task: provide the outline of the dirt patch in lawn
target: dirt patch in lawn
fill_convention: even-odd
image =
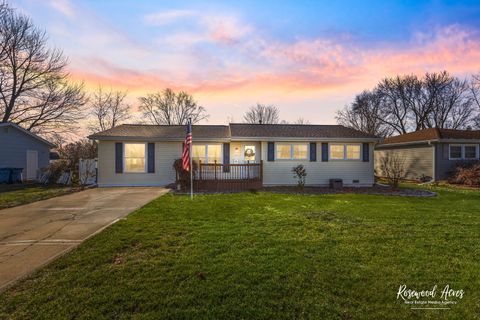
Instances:
[[[376,185],[371,187],[344,187],[340,189],[336,189],[325,187],[305,187],[301,189],[297,187],[287,186],[265,187],[259,190],[260,191],[277,193],[298,194],[362,194],[385,195],[419,197],[433,197],[437,195],[435,192],[425,190],[401,188],[402,189],[394,189],[387,186]]]

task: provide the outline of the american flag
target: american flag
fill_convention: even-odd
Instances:
[[[189,171],[190,169],[190,159],[189,148],[192,143],[192,128],[190,120],[187,125],[186,132],[186,137],[184,143],[184,147],[182,157],[182,166],[184,170]]]

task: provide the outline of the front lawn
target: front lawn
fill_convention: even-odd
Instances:
[[[317,318],[322,319],[385,319],[428,318],[473,319],[480,315],[480,191],[434,188],[440,195],[435,198],[421,198],[342,194],[338,195],[288,195],[261,193],[198,196],[192,203],[187,196],[165,195],[119,222],[0,296],[0,318],[55,318],[156,319],[166,318],[269,319]],[[413,310],[396,297],[399,286],[404,284],[410,289],[425,290],[438,286],[436,301],[446,285],[465,292],[463,298],[446,310]]]
[[[8,208],[41,200],[43,200],[72,192],[72,188],[63,186],[55,186],[33,185],[0,185],[0,209]]]

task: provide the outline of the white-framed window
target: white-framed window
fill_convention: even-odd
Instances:
[[[329,144],[329,155],[330,159],[335,160],[360,160],[361,158],[361,145],[359,144]]]
[[[345,157],[345,152],[344,154],[345,148],[346,147],[342,144],[331,144],[329,145],[330,151],[330,159],[336,160],[341,159],[343,160]]]
[[[146,172],[146,157],[147,151],[146,153],[147,143],[124,143],[124,172],[129,173],[142,173]]]
[[[477,146],[475,145],[465,145],[464,148],[464,158],[467,159],[476,159],[478,158],[477,151]]]
[[[283,160],[304,160],[308,159],[308,143],[295,143],[291,144],[283,143],[276,143],[276,159]]]
[[[452,160],[471,160],[478,159],[478,147],[479,146],[475,145],[450,144],[449,147],[449,159]]]
[[[222,144],[192,144],[192,160],[196,161],[200,161],[203,163],[215,163],[215,161],[218,163],[222,163]]]

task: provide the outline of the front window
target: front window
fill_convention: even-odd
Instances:
[[[192,160],[196,161],[200,161],[203,163],[215,163],[213,162],[221,163],[221,145],[215,144],[208,144],[198,145],[194,144],[192,147]]]
[[[307,159],[308,146],[305,144],[296,144],[294,145],[293,146],[293,158],[296,159]]]
[[[125,150],[124,154],[125,172],[130,172],[139,173],[146,172],[146,166],[145,168],[146,163],[145,159],[146,149],[146,143],[125,143],[124,146]]]
[[[344,145],[341,145],[333,144],[331,145],[330,146],[330,158],[333,159],[344,159]]]
[[[464,157],[466,158],[464,159],[476,159],[477,155],[476,146],[465,146],[464,148],[465,153]]]
[[[302,160],[307,159],[308,149],[308,145],[306,144],[296,143],[298,144],[277,144],[276,149],[277,156],[276,158],[282,160],[280,159],[289,160]]]
[[[360,158],[360,145],[347,145],[346,147],[347,153],[346,151],[347,159],[352,160],[359,160]]]
[[[449,145],[449,159],[452,160],[468,160],[477,159],[477,146],[475,145]]]
[[[289,144],[277,144],[277,159],[291,159],[291,145]]]
[[[462,157],[462,147],[459,145],[451,145],[450,148],[450,156],[449,154],[450,159],[461,159]]]
[[[361,145],[359,144],[330,144],[330,159],[335,160],[360,160],[361,156]]]

